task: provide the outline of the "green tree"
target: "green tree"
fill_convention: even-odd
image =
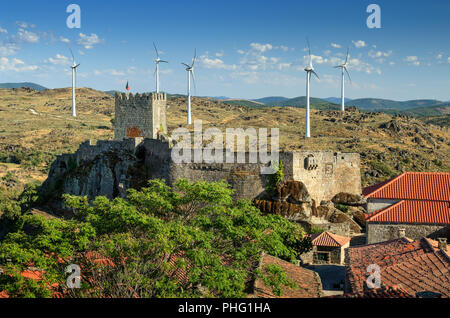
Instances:
[[[30,215],[22,215],[17,218],[17,229],[8,233],[0,243],[0,266],[12,271],[22,271],[30,264],[43,269],[43,282],[23,289],[20,274],[0,280],[0,289],[17,296],[30,297],[47,297],[42,288],[57,283],[67,296],[86,297],[244,297],[250,292],[251,283],[258,275],[256,268],[262,252],[290,261],[295,260],[304,247],[303,230],[296,224],[276,215],[264,215],[247,200],[233,203],[231,189],[226,182],[209,183],[202,181],[192,183],[182,179],[170,188],[161,180],[150,180],[147,187],[140,190],[130,190],[127,199],[118,198],[111,200],[100,196],[91,202],[86,197],[64,196],[65,205],[75,213],[75,220],[46,219]],[[64,287],[65,278],[64,271],[66,264],[79,264],[82,269],[82,289],[68,290]],[[270,284],[278,294],[281,286],[289,283],[277,272],[270,272]],[[9,265],[4,262],[10,258]]]
[[[276,172],[270,175],[269,176],[266,185],[266,190],[269,194],[273,196],[276,194],[276,190],[278,185],[283,182],[284,178],[284,174],[283,169],[284,171],[283,163],[280,161],[279,163],[275,162],[272,162],[272,169]]]

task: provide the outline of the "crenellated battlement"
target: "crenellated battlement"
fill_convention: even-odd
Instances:
[[[166,117],[166,113],[167,93],[138,93],[134,94],[128,93],[115,93],[115,139],[120,140],[139,137],[150,138],[156,138],[161,131],[167,132]]]

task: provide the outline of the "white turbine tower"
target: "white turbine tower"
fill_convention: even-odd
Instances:
[[[156,53],[157,57],[155,61],[156,65],[155,76],[156,74],[156,93],[159,93],[160,91],[160,84],[159,67],[159,63],[167,63],[169,62],[160,59],[159,54],[159,53],[155,44],[156,43],[153,43]]]
[[[334,67],[337,68],[341,68],[341,73],[342,77],[341,82],[341,111],[344,112],[345,110],[345,92],[344,88],[345,84],[345,78],[344,71],[346,72],[349,78],[349,79],[351,83],[351,78],[347,69],[349,54],[349,48],[347,51],[346,59],[344,63]]]
[[[190,125],[191,123],[191,75],[194,84],[194,88],[195,88],[195,84],[194,67],[196,59],[196,49],[195,52],[193,60],[191,65],[185,64],[187,63],[182,63],[182,65],[186,66],[187,76],[188,76],[187,99],[187,124]]]
[[[306,112],[305,133],[305,138],[310,138],[310,88],[311,74],[314,74],[319,80],[319,77],[315,71],[312,63],[312,59],[310,47],[309,40],[307,40],[308,45],[309,57],[309,65],[304,69],[306,72]]]
[[[72,115],[73,117],[77,117],[76,106],[76,98],[75,94],[76,82],[76,71],[80,64],[76,64],[74,56],[72,50],[70,49],[71,54],[73,59],[73,63],[71,67],[72,71]]]

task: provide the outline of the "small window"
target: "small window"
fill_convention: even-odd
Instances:
[[[317,259],[320,261],[324,262],[328,262],[329,260],[329,253],[318,252],[317,255]]]

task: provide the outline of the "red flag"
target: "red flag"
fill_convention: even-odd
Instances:
[[[130,89],[128,81],[127,80],[126,89],[128,92]]]

